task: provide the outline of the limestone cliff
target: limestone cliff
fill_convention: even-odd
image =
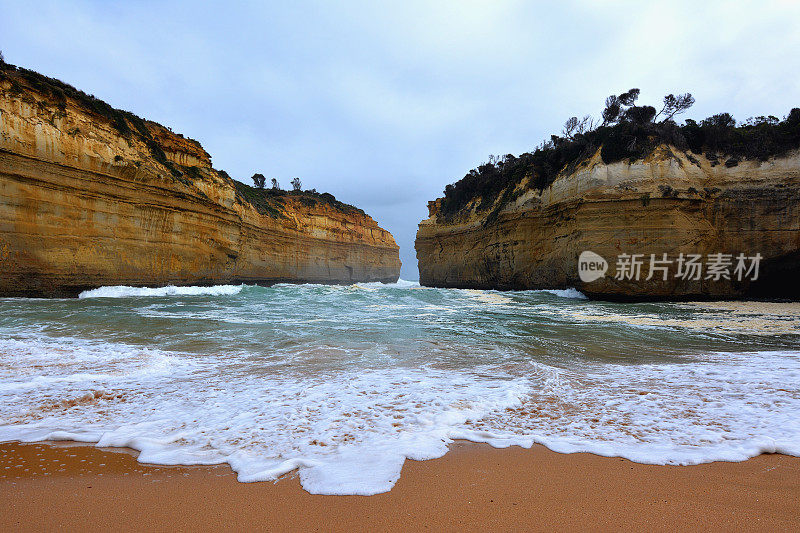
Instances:
[[[611,299],[676,299],[757,296],[799,297],[800,289],[800,152],[794,151],[762,161],[733,161],[724,165],[712,154],[710,158],[661,144],[644,159],[604,164],[599,153],[557,176],[543,191],[530,187],[527,179],[516,185],[516,194],[504,195],[515,199],[493,210],[479,210],[480,198],[474,200],[455,217],[445,217],[440,213],[441,199],[429,203],[430,217],[419,224],[416,247],[422,285],[470,288],[527,289],[575,287],[592,297]],[[759,279],[752,281],[752,273],[739,281],[730,267],[729,279],[707,279],[705,270],[699,279],[680,279],[676,260],[682,254],[701,254],[705,263],[711,253],[761,255]],[[578,256],[587,249],[603,257],[609,263],[606,277],[583,283],[578,274]],[[617,279],[617,262],[621,254],[644,254],[640,279]],[[667,281],[660,270],[648,281],[651,253],[660,259],[667,253]]]
[[[101,285],[140,285],[298,282],[349,283],[360,281],[396,281],[400,266],[398,248],[392,236],[361,211],[337,201],[330,195],[283,193],[256,190],[237,182],[211,166],[211,158],[198,143],[157,124],[113,108],[65,84],[10,65],[0,64],[0,296],[63,296]]]

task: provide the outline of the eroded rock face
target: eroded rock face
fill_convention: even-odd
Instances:
[[[479,199],[450,221],[439,216],[439,201],[429,203],[430,217],[420,223],[415,244],[423,286],[507,289],[577,288],[589,296],[606,299],[679,299],[759,296],[800,297],[800,153],[795,152],[763,162],[712,160],[663,145],[644,160],[605,165],[597,154],[572,173],[560,175],[553,184],[542,192],[528,190],[487,221],[491,210],[476,212]],[[608,261],[607,275],[589,283],[581,280],[578,270],[578,256],[588,249]],[[700,254],[705,267],[699,280],[679,278],[677,259],[682,255]],[[617,263],[621,254],[643,254],[640,279],[616,279],[622,272]],[[708,277],[709,254],[733,254],[728,279]],[[753,272],[739,280],[735,270],[739,253],[748,258],[761,254],[759,277],[753,282]],[[663,271],[657,269],[649,281],[651,253],[661,260],[664,253],[673,263],[657,264],[668,268],[666,282]]]
[[[335,202],[287,194],[267,209],[254,205],[227,175],[212,169],[210,157],[197,142],[175,134],[158,124],[143,120],[148,138],[129,123],[132,133],[124,134],[106,117],[73,98],[56,100],[46,91],[38,90],[12,72],[0,79],[0,296],[72,296],[85,289],[105,285],[157,286],[199,284],[296,282],[349,283],[361,281],[397,281],[400,265],[398,248],[392,236],[360,210]]]

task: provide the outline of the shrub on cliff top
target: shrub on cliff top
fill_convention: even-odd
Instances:
[[[495,206],[495,215],[503,204],[519,194],[515,189],[525,177],[530,178],[530,188],[541,190],[550,185],[560,172],[571,170],[600,150],[601,159],[607,164],[624,160],[637,160],[646,156],[659,144],[668,144],[697,153],[718,153],[727,156],[722,160],[763,159],[783,154],[800,146],[800,109],[795,107],[783,121],[775,117],[756,117],[739,126],[730,114],[722,113],[699,122],[689,119],[680,126],[672,118],[688,110],[695,101],[691,94],[665,96],[660,111],[651,106],[636,106],[640,90],[633,89],[619,95],[608,96],[598,124],[589,116],[579,120],[574,116],[566,122],[561,136],[555,135],[534,150],[520,155],[490,156],[489,161],[472,170],[457,182],[446,187],[439,214],[446,218],[453,216],[473,200],[480,198],[477,209],[485,210]]]
[[[284,217],[284,209],[285,201],[290,197],[294,197],[303,205],[310,207],[320,204],[328,205],[337,210],[347,213],[356,213],[366,216],[364,211],[356,207],[337,200],[331,193],[319,193],[315,189],[286,191],[278,188],[259,188],[250,186],[236,180],[233,180],[239,198],[243,201],[250,203],[260,212],[275,218]],[[219,174],[229,177],[226,172],[219,170]]]
[[[255,173],[251,178],[254,183],[255,187],[259,189],[264,189],[266,181],[266,179],[264,175],[260,173]]]

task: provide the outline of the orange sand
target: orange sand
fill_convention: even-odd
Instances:
[[[401,530],[550,530],[554,528],[576,530],[620,529],[633,530],[800,530],[800,458],[765,454],[742,463],[717,463],[687,467],[639,465],[619,458],[604,458],[588,454],[561,455],[539,446],[529,450],[514,447],[500,451],[484,445],[458,442],[444,458],[423,462],[407,461],[397,486],[389,493],[369,497],[308,495],[301,487],[297,478],[290,475],[278,482],[238,483],[228,467],[157,467],[138,464],[132,451],[105,451],[85,446],[0,443],[0,530],[161,530],[186,529],[354,530],[388,531]]]

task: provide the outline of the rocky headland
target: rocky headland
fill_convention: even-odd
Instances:
[[[257,189],[234,180],[223,171],[212,168],[210,156],[199,143],[158,124],[117,109],[62,82],[0,62],[0,296],[74,296],[83,290],[106,285],[144,286],[290,282],[345,283],[374,281],[393,282],[399,277],[400,259],[394,238],[363,211],[316,192]]]
[[[794,109],[786,120],[761,117],[737,128],[727,115],[680,127],[673,122],[659,124],[631,119],[568,139],[556,137],[536,153],[502,157],[473,171],[438,199],[429,203],[429,218],[420,223],[415,244],[423,286],[493,289],[552,289],[574,287],[590,297],[613,300],[673,300],[757,297],[800,298],[800,127],[800,110]],[[579,256],[587,250],[607,262],[607,271],[585,281],[579,273]],[[700,271],[686,272],[692,256]]]

